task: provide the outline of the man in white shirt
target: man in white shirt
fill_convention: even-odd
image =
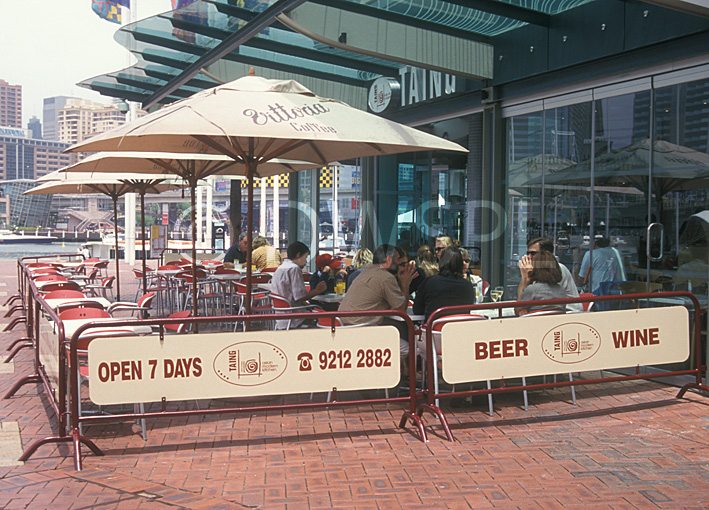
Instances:
[[[296,241],[289,246],[287,250],[287,259],[278,267],[273,276],[271,282],[271,292],[287,299],[292,306],[305,304],[311,298],[324,292],[327,287],[324,281],[319,283],[315,288],[308,291],[303,278],[303,269],[306,265],[310,250],[304,243]],[[276,324],[276,329],[284,329],[288,321],[284,320],[278,320]],[[296,327],[303,323],[302,319],[291,321],[291,328]]]
[[[542,251],[553,253],[554,245],[550,239],[546,238],[537,238],[528,242],[528,249],[527,254],[522,257],[519,262],[519,266],[521,270],[521,280],[518,289],[518,300],[525,288],[531,284],[527,278],[528,271],[522,268],[531,268],[531,257]],[[567,297],[572,298],[579,297],[578,290],[571,273],[563,264],[559,263],[562,275],[562,279],[559,284],[565,291]],[[567,311],[582,311],[583,307],[581,303],[571,303],[566,305]]]

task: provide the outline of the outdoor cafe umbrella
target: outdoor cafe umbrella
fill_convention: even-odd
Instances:
[[[319,97],[294,80],[272,80],[254,76],[247,76],[226,84],[202,91],[122,126],[98,135],[70,147],[68,151],[154,151],[210,153],[226,155],[243,164],[248,182],[247,242],[252,240],[253,179],[272,175],[263,164],[275,158],[312,162],[319,166],[338,160],[425,150],[446,150],[467,152],[464,148],[452,142],[362,111],[336,100]],[[247,282],[246,311],[250,314],[251,274],[251,251],[247,255]]]
[[[196,211],[195,190],[200,180],[216,175],[235,176],[245,175],[245,165],[225,155],[209,154],[147,152],[102,152],[90,156],[81,161],[58,171],[84,175],[90,172],[92,177],[100,178],[107,173],[113,175],[127,169],[132,173],[137,175],[145,173],[167,179],[181,178],[191,188],[192,272],[196,275]],[[277,159],[273,159],[262,165],[262,170],[271,175],[316,167],[316,164]],[[197,285],[192,285],[193,313],[197,316]]]
[[[142,233],[145,240],[144,221],[144,193],[159,193],[184,187],[178,183],[166,181],[164,176],[153,176],[145,174],[105,174],[99,177],[91,178],[85,174],[80,174],[55,171],[36,180],[40,185],[25,192],[24,194],[103,194],[108,196],[113,200],[114,212],[114,225],[117,299],[120,300],[120,279],[118,249],[117,201],[120,196],[132,192],[137,192],[141,193]],[[143,246],[143,290],[147,288],[145,260],[145,246]]]

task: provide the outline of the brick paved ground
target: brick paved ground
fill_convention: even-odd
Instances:
[[[87,427],[86,432],[107,455],[98,458],[84,448],[84,471],[74,472],[70,446],[44,446],[26,463],[16,463],[18,429],[22,447],[56,432],[56,421],[44,391],[37,384],[25,385],[13,398],[0,401],[0,509],[152,509],[286,509],[323,508],[361,509],[578,508],[590,509],[709,508],[709,398],[692,393],[677,401],[675,388],[652,382],[618,383],[577,388],[578,406],[570,405],[568,389],[530,393],[530,410],[525,413],[519,393],[497,397],[494,418],[486,414],[487,400],[483,398],[446,410],[457,442],[444,441],[434,418],[426,417],[431,442],[423,444],[412,430],[396,429],[402,411],[399,405],[328,409],[311,412],[254,412],[241,415],[161,419],[148,422],[148,441],[141,440],[138,426],[132,423]],[[0,371],[0,389],[3,393],[23,375],[32,373],[32,353],[26,349]],[[14,262],[0,261],[0,295],[14,291]],[[21,328],[0,335],[0,346],[6,346],[21,334]],[[124,281],[133,283],[127,272]]]

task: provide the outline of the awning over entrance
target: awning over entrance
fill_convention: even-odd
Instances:
[[[168,103],[246,73],[249,67],[256,67],[260,75],[270,78],[292,77],[322,94],[340,98],[365,109],[366,88],[376,77],[399,77],[401,67],[412,66],[432,72],[440,72],[480,82],[480,89],[494,76],[494,38],[529,26],[548,30],[555,16],[595,0],[391,0],[386,2],[367,0],[198,0],[181,8],[125,26],[118,31],[116,39],[135,55],[138,61],[133,67],[85,80],[81,85],[109,96],[140,102],[146,107],[160,103]]]

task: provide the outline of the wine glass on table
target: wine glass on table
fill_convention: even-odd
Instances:
[[[495,287],[490,293],[491,298],[493,302],[496,302],[501,299],[504,294],[504,287]]]

